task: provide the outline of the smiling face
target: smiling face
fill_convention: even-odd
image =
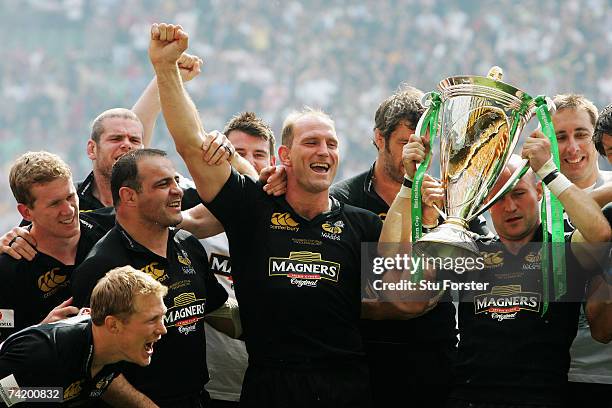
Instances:
[[[260,137],[254,136],[237,129],[229,132],[227,137],[234,147],[237,153],[244,158],[260,173],[262,169],[268,166],[273,166],[275,162],[275,158],[270,151],[269,142]]]
[[[178,176],[174,167],[171,161],[165,157],[153,156],[143,158],[138,161],[138,174],[142,192],[136,193],[138,210],[140,217],[149,223],[165,228],[179,224],[182,220],[181,207],[181,202],[183,195],[183,191],[178,185]]]
[[[163,318],[167,310],[163,302],[162,297],[156,294],[148,294],[146,295],[136,295],[134,302],[134,312],[124,321],[119,320],[117,323],[118,327],[117,338],[123,359],[141,366],[146,366],[150,364],[154,349],[154,343],[158,341],[167,331],[164,325]]]
[[[103,120],[102,124],[104,129],[97,142],[90,139],[87,146],[88,157],[93,161],[94,171],[104,177],[110,179],[113,164],[122,156],[130,150],[142,148],[143,127],[141,123],[132,119],[120,117],[111,117]]]
[[[18,209],[23,217],[27,220],[32,222],[33,226],[33,231],[37,234],[43,234],[50,237],[65,238],[71,238],[77,236],[80,230],[78,214],[79,210],[78,205],[78,197],[71,179],[59,178],[47,183],[36,183],[29,189],[34,200],[33,206],[29,207],[24,204],[18,204]]]
[[[560,171],[571,181],[579,187],[584,189],[594,184],[597,178],[598,171],[597,164],[597,152],[594,144],[592,140],[594,129],[591,118],[586,110],[580,109],[566,108],[558,111],[553,115],[552,119],[555,130],[559,150],[560,166]]]
[[[300,189],[309,193],[319,193],[328,190],[335,177],[339,160],[338,141],[333,125],[323,118],[313,115],[305,115],[295,121],[293,128],[293,138],[290,146],[281,146],[279,153],[286,168],[288,180],[292,179]]]

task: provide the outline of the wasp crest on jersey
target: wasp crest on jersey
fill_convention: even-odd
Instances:
[[[340,235],[344,228],[344,224],[342,220],[338,220],[332,224],[327,222],[322,225],[323,231],[321,235],[322,237],[334,240],[340,240]]]
[[[323,260],[321,254],[307,251],[301,251],[299,252],[291,252],[288,258],[273,257],[269,258],[269,276],[282,276],[291,279],[291,284],[301,287],[303,286],[310,287],[317,287],[317,282],[321,279],[337,283],[339,278],[340,270],[340,264],[334,262]]]
[[[179,295],[174,298],[174,305],[169,308],[164,318],[164,323],[167,328],[176,326],[179,333],[187,335],[192,332],[196,331],[197,322],[204,317],[206,299],[197,299],[195,293],[191,292],[187,292]]]
[[[541,263],[541,255],[539,251],[535,252],[530,252],[524,257],[524,261],[525,261],[522,266],[523,271],[524,270],[536,270],[540,269]]]
[[[181,250],[182,255],[177,254],[177,259],[180,264],[181,264],[181,268],[184,274],[193,274],[193,276],[196,272],[195,269],[194,269],[186,251],[182,249]]]
[[[299,231],[299,223],[294,220],[289,212],[282,213],[274,212],[271,217],[271,223],[270,228],[278,230]]]
[[[38,286],[41,291],[45,293],[44,298],[49,296],[56,292],[59,287],[63,287],[67,285],[67,275],[59,273],[60,269],[59,267],[55,267],[45,273],[39,277],[38,282]]]
[[[521,285],[505,285],[503,286],[496,286],[492,288],[491,292],[475,296],[474,301],[475,314],[485,313],[495,320],[501,321],[515,319],[520,311],[523,310],[530,312],[539,312],[541,296],[539,293],[522,291]]]
[[[142,271],[150,275],[152,277],[159,282],[163,282],[168,279],[168,275],[166,274],[164,269],[158,269],[157,266],[159,265],[158,262],[151,262],[151,263],[139,269]]]

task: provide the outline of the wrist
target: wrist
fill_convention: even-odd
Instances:
[[[551,156],[548,161],[541,166],[536,172],[536,173],[543,181],[548,178],[554,178],[553,174],[558,171],[558,169],[553,160]],[[544,182],[548,184],[546,181]]]

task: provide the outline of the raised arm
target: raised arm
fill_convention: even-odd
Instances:
[[[215,156],[221,157],[229,147],[225,148],[221,140],[217,137],[207,135],[204,131],[196,108],[184,88],[178,69],[177,62],[181,55],[188,48],[188,36],[180,26],[167,24],[154,24],[151,29],[151,39],[149,49],[149,55],[156,74],[159,89],[162,112],[169,130],[174,140],[177,151],[185,162],[190,173],[193,178],[200,196],[205,202],[210,202],[219,192],[229,177],[231,169],[230,164],[224,159],[215,166],[208,164]],[[204,161],[202,155],[204,149]]]
[[[139,118],[143,125],[143,145],[150,148],[157,117],[161,110],[157,80],[155,76],[131,109]],[[201,71],[202,61],[199,57],[185,53],[183,53],[177,62],[183,82],[187,82],[199,75]]]

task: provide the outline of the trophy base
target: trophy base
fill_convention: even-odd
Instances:
[[[430,232],[422,236],[418,241],[413,244],[413,250],[417,253],[428,257],[445,258],[470,258],[474,259],[480,256],[480,252],[473,238],[474,234],[467,230],[465,222],[461,220],[450,219]]]

